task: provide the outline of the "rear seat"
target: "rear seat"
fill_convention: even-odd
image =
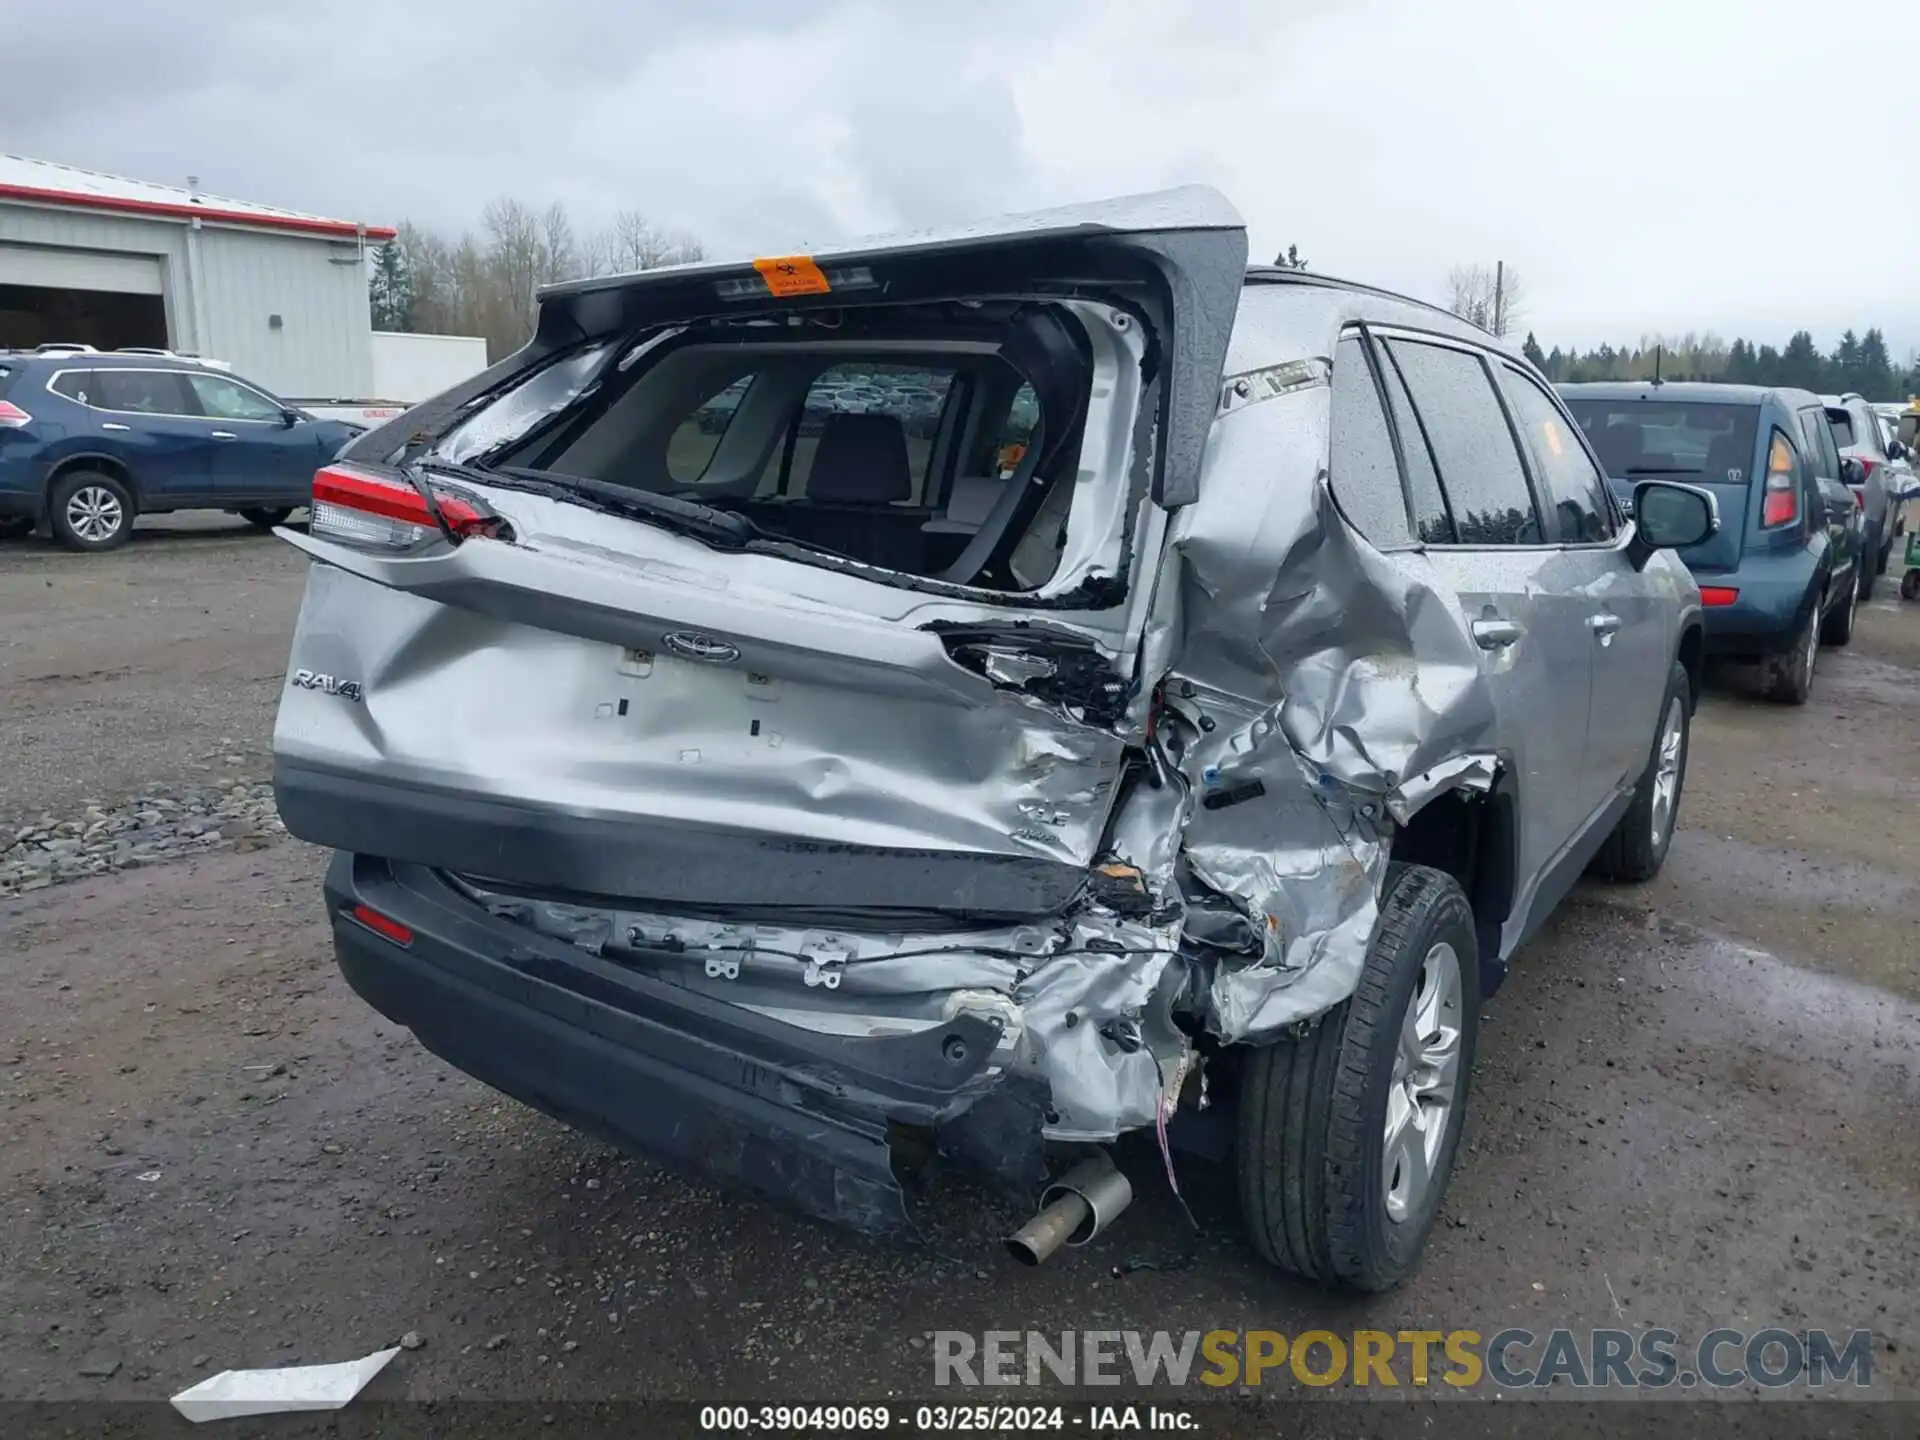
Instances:
[[[869,563],[914,574],[925,572],[926,543],[920,531],[930,512],[897,503],[911,498],[913,483],[905,430],[900,420],[889,414],[833,414],[827,417],[812,461],[805,499],[765,501],[750,508],[748,516],[771,531],[816,544]]]

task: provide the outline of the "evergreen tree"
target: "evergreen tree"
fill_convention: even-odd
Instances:
[[[1545,373],[1548,364],[1547,357],[1541,349],[1533,332],[1529,331],[1522,346],[1524,356],[1537,368]]]
[[[1897,388],[1892,365],[1883,334],[1878,328],[1868,329],[1860,344],[1857,366],[1857,384],[1852,387],[1872,402],[1894,399]]]
[[[369,279],[369,294],[373,328],[378,331],[411,331],[414,327],[414,291],[413,278],[400,245],[389,242],[378,251]]]
[[[1857,391],[1863,389],[1859,383],[1860,365],[1860,343],[1853,330],[1848,328],[1843,334],[1831,358],[1827,378],[1835,389],[1842,391]]]
[[[1771,346],[1764,345],[1759,348],[1755,363],[1755,383],[1765,385],[1775,385],[1783,382],[1784,369],[1781,354]]]
[[[1800,330],[1792,336],[1780,357],[1781,375],[1774,383],[1818,392],[1823,388],[1826,366],[1808,331]]]

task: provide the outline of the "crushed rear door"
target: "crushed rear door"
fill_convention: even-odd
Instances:
[[[1192,499],[1245,270],[1245,229],[1222,197],[1198,188],[755,264],[703,265],[562,286],[543,293],[536,337],[522,354],[408,415],[401,440],[385,430],[361,439],[317,483],[345,503],[310,535],[286,537],[313,558],[275,735],[277,794],[289,830],[315,843],[515,884],[688,908],[1019,917],[1055,912],[1076,895],[1096,854],[1132,740],[1145,731],[1150,680],[1136,669],[1170,509]],[[1083,433],[1060,492],[1070,497],[1057,574],[1013,594],[858,563],[668,514],[664,499],[631,508],[502,473],[434,467],[433,443],[529,376],[575,370],[570,397],[602,366],[691,326],[816,324],[869,307],[1017,304],[1057,308],[1093,335]]]

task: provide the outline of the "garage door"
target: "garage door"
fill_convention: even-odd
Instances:
[[[161,258],[97,251],[0,244],[0,284],[71,290],[84,290],[157,296],[163,293]]]

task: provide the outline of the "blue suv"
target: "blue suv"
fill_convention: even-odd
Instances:
[[[252,384],[205,363],[176,357],[64,350],[54,353],[0,352],[0,539],[25,535],[44,520],[56,540],[75,551],[107,550],[127,540],[137,515],[187,509],[220,509],[237,513],[259,528],[271,528],[309,500],[314,472],[360,430],[345,423],[316,419]]]
[[[1715,536],[1678,552],[1701,589],[1708,655],[1765,665],[1768,694],[1789,704],[1807,703],[1819,646],[1846,646],[1870,571],[1862,502],[1851,488],[1865,477],[1858,459],[1840,454],[1823,400],[1809,391],[1739,385],[1656,381],[1566,384],[1558,390],[1604,466],[1616,496],[1630,509],[1633,486],[1651,478],[1696,486],[1714,496],[1722,522]]]

